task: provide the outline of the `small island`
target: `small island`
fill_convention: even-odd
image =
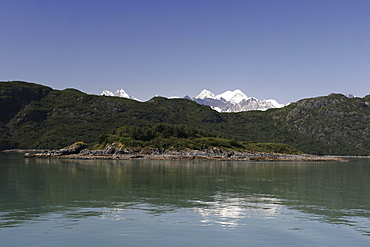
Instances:
[[[67,147],[57,150],[46,150],[36,153],[29,152],[24,154],[26,158],[48,158],[71,159],[119,159],[123,160],[136,159],[169,160],[225,160],[234,161],[238,160],[243,161],[345,161],[344,159],[332,156],[320,156],[305,154],[291,146],[285,144],[269,143],[244,142],[217,136],[210,132],[200,130],[184,125],[157,124],[140,127],[124,126],[115,130],[111,135],[101,135],[99,139],[99,143],[89,150],[88,145],[83,142],[77,142]]]

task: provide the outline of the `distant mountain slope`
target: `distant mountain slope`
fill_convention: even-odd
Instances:
[[[22,82],[0,82],[0,149],[9,148],[61,148],[77,141],[83,141],[91,145],[98,142],[106,134],[110,134],[116,129],[123,126],[143,126],[156,123],[181,124],[212,132],[216,135],[244,141],[285,143],[294,146],[304,152],[315,154],[362,155],[370,155],[370,95],[363,98],[349,98],[340,94],[332,94],[328,96],[300,100],[285,107],[263,111],[251,111],[236,113],[220,113],[207,106],[185,99],[168,99],[161,97],[156,97],[146,102],[140,102],[124,98],[92,95],[86,94],[74,89],[56,90],[40,85]]]

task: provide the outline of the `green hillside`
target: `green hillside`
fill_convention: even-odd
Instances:
[[[173,125],[161,123],[160,124],[148,125],[143,127],[129,126],[124,126],[115,130],[111,135],[104,135],[100,137],[100,149],[104,149],[108,144],[115,143],[123,147],[136,148],[148,148],[160,150],[169,150],[180,151],[185,149],[196,150],[207,150],[212,148],[216,148],[244,152],[258,152],[275,153],[296,154],[300,154],[300,151],[286,144],[268,143],[261,143],[237,141],[234,139],[225,139],[210,132],[204,131],[191,127],[183,125]]]
[[[0,82],[0,148],[36,148],[40,149],[47,148],[58,149],[78,141],[82,141],[92,145],[97,143],[105,136],[113,134],[115,130],[123,126],[145,127],[149,124],[165,123],[175,125],[182,125],[192,127],[218,137],[233,138],[238,141],[256,142],[283,143],[291,145],[306,153],[319,154],[370,155],[370,95],[363,98],[349,98],[339,94],[334,94],[327,96],[302,100],[280,109],[272,109],[265,112],[255,111],[236,113],[219,113],[206,106],[201,105],[186,99],[169,99],[158,97],[152,99],[147,102],[140,102],[123,98],[93,95],[89,95],[74,89],[56,90],[40,85],[23,82]]]
[[[241,136],[246,139],[264,142],[268,141],[286,143],[292,145],[305,152],[316,154],[370,155],[370,95],[363,98],[348,98],[340,94],[332,94],[328,96],[306,99],[304,99],[280,109],[275,109],[264,112],[246,112],[234,114],[228,114],[224,115],[227,123],[226,132],[231,135]]]

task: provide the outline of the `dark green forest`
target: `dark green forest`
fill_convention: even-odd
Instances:
[[[20,148],[25,149],[59,149],[77,141],[81,141],[93,146],[120,134],[119,138],[130,138],[139,141],[131,136],[125,136],[124,130],[131,127],[144,128],[158,124],[178,125],[184,128],[190,128],[201,133],[199,138],[220,138],[239,142],[260,143],[281,143],[290,145],[306,153],[315,154],[360,155],[370,155],[370,94],[363,98],[349,98],[340,94],[332,94],[327,96],[304,99],[279,109],[271,109],[264,112],[260,111],[254,111],[235,113],[219,113],[208,107],[186,99],[168,99],[160,97],[156,97],[146,102],[140,102],[124,98],[86,94],[75,89],[55,90],[49,87],[32,83],[15,81],[11,82],[0,82],[0,149]],[[141,131],[135,131],[140,135]]]

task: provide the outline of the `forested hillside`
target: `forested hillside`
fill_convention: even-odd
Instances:
[[[130,126],[143,127],[149,124],[164,123],[188,126],[201,130],[216,136],[231,138],[242,141],[267,142],[283,143],[291,145],[306,153],[319,154],[370,155],[370,95],[363,98],[348,98],[343,95],[337,94],[321,97],[301,100],[283,108],[269,110],[265,112],[255,111],[236,113],[218,113],[207,106],[201,105],[186,99],[169,99],[158,97],[154,98],[147,102],[142,102],[116,97],[89,95],[74,89],[56,90],[41,85],[23,82],[0,82],[0,149],[17,148],[50,148],[54,149],[61,148],[77,141],[82,141],[92,145],[99,142],[99,138],[112,134],[114,130],[123,126]]]
[[[276,143],[266,143],[246,142],[238,141],[234,138],[230,139],[225,139],[210,132],[204,131],[191,127],[183,125],[173,125],[162,123],[158,124],[150,124],[144,127],[128,126],[124,126],[115,130],[111,135],[104,135],[100,137],[99,149],[103,149],[113,143],[124,148],[128,147],[141,149],[146,148],[160,150],[172,150],[176,151],[187,150],[199,150],[222,149],[243,152],[256,152],[273,153],[296,154],[301,154],[300,151],[286,144]]]

